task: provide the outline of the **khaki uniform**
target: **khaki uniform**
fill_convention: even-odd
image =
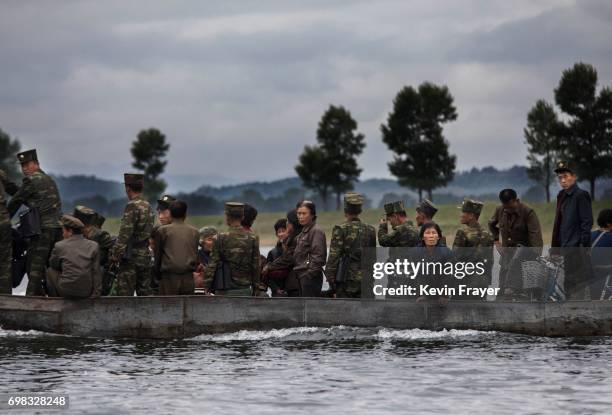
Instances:
[[[155,250],[154,254],[155,262],[155,273],[160,282],[160,295],[192,295],[194,291],[193,273],[198,265],[198,248],[200,235],[197,229],[177,219],[173,219],[172,223],[160,227],[155,234]]]
[[[50,296],[56,296],[74,298],[98,297],[101,292],[101,275],[99,261],[99,249],[97,243],[87,240],[81,235],[74,235],[69,238],[56,243],[51,255],[49,268],[47,276],[48,286]]]

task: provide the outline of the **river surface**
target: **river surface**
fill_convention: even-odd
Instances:
[[[31,332],[0,330],[0,393],[68,393],[71,413],[163,413],[172,414],[209,413],[272,414],[365,413],[535,413],[612,413],[612,337],[590,338],[543,338],[492,332],[365,329],[346,327],[320,328],[305,327],[270,331],[243,331],[221,335],[204,335],[185,340],[148,342],[87,339]]]

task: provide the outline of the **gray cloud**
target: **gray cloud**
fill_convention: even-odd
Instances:
[[[54,172],[95,174],[116,178],[130,165],[129,146],[139,130],[154,125],[167,134],[171,144],[168,169],[172,175],[219,175],[237,180],[278,178],[293,175],[297,157],[304,145],[313,143],[317,122],[328,104],[344,105],[352,112],[369,144],[360,160],[366,177],[388,177],[386,163],[392,156],[380,140],[379,126],[385,119],[395,94],[404,85],[415,85],[425,80],[446,84],[455,96],[460,118],[445,130],[461,168],[486,165],[507,166],[525,161],[522,131],[528,109],[540,97],[549,99],[563,69],[582,59],[596,64],[603,84],[610,84],[610,7],[604,2],[539,1],[495,3],[475,0],[449,3],[388,1],[319,1],[304,3],[273,0],[244,2],[148,1],[114,2],[5,2],[0,17],[0,79],[0,127],[20,138],[25,147],[38,147],[46,168]]]

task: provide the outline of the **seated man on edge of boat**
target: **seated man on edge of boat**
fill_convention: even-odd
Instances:
[[[78,219],[70,215],[63,215],[60,221],[62,228],[63,240],[56,243],[52,251],[47,272],[47,289],[50,297],[83,298],[100,296],[102,278],[100,268],[98,243],[84,238],[83,232],[84,224]]]

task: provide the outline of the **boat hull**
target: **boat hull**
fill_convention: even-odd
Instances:
[[[591,336],[612,335],[612,301],[573,301],[561,303],[504,302],[485,302],[455,301],[443,307],[434,302],[417,304],[413,301],[388,300],[306,298],[276,298],[200,296],[136,297],[108,297],[80,300],[0,295],[0,326],[5,329],[32,330],[84,337],[150,339],[164,339],[187,338],[203,334],[230,332],[243,329],[262,330],[307,326],[328,327],[340,325],[362,327],[384,327],[398,329],[466,329],[509,332],[543,336]]]

